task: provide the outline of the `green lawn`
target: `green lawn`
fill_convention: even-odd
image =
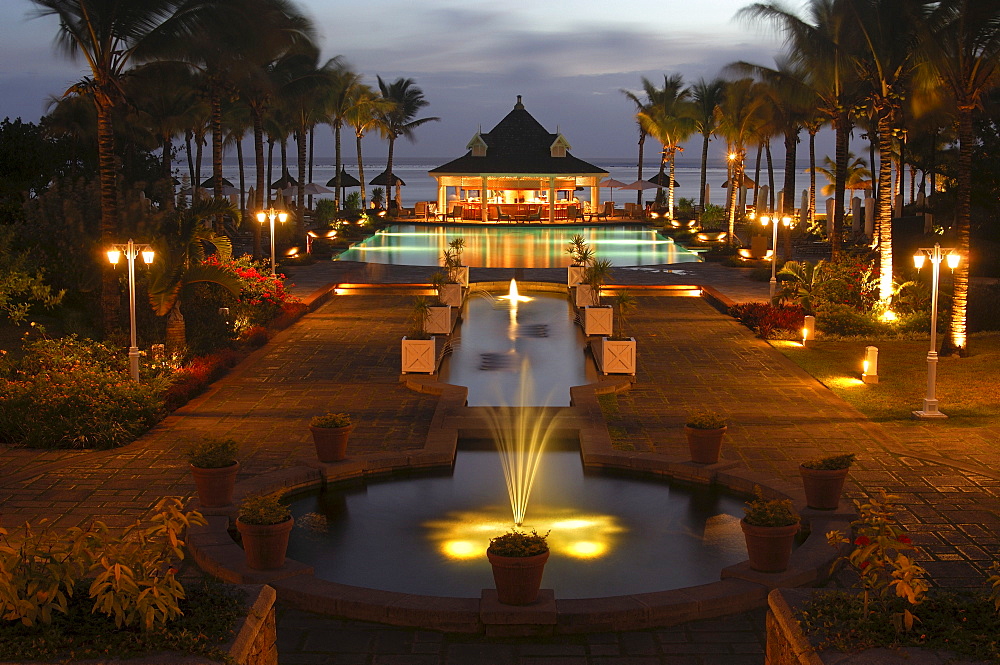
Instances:
[[[800,342],[772,341],[773,346],[841,397],[875,421],[922,422],[912,418],[911,411],[922,409],[926,392],[929,339],[924,340],[812,341],[804,349]],[[970,355],[965,358],[940,358],[937,367],[937,395],[940,410],[950,417],[938,423],[943,427],[965,428],[1000,425],[1000,333],[972,335],[969,343]],[[860,379],[865,348],[870,345],[878,347],[878,384],[865,384]]]

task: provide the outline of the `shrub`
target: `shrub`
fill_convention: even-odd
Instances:
[[[771,526],[775,527],[788,526],[799,522],[800,518],[792,506],[791,499],[765,499],[759,487],[755,491],[755,498],[746,503],[744,521],[748,524],[755,526]]]
[[[697,411],[689,414],[686,422],[686,426],[694,429],[702,429],[709,430],[727,427],[727,421],[725,417],[715,412],[709,411]]]
[[[221,352],[214,354],[192,359],[172,376],[170,386],[163,392],[164,407],[168,411],[178,408],[202,392],[211,383],[225,374],[237,357],[234,352]]]
[[[852,465],[855,459],[855,454],[846,454],[842,455],[830,456],[815,460],[809,461],[802,464],[803,467],[815,470],[838,470],[848,468]]]
[[[239,509],[239,520],[246,524],[263,525],[279,524],[291,518],[290,509],[280,501],[280,493],[276,494],[250,494],[241,503]]]
[[[797,305],[774,305],[770,303],[753,302],[734,304],[729,311],[730,315],[755,332],[764,339],[769,339],[775,330],[784,330],[798,332],[803,327],[805,313],[802,307]]]
[[[216,254],[206,258],[205,263],[231,269],[241,281],[242,287],[238,303],[236,303],[232,318],[238,330],[254,325],[267,325],[280,313],[285,303],[298,302],[298,299],[287,292],[284,282],[284,275],[271,276],[268,262],[254,260],[248,256],[231,259],[227,261],[220,261]]]
[[[350,426],[352,422],[350,414],[346,413],[326,413],[326,414],[314,417],[309,424],[316,428],[340,428]]]
[[[188,447],[186,453],[190,464],[199,468],[222,468],[231,466],[235,463],[239,445],[232,439],[226,439],[207,437],[201,441],[193,443]]]
[[[491,539],[488,551],[496,556],[519,557],[535,556],[547,552],[549,548],[546,540],[548,533],[541,535],[534,530],[529,533],[518,531],[514,529],[509,532]]]
[[[336,219],[337,211],[337,202],[331,199],[321,199],[316,202],[313,214],[313,218],[316,223],[322,225],[326,225],[331,223]]]
[[[816,324],[821,331],[828,334],[844,336],[873,336],[879,334],[884,328],[871,314],[859,311],[849,305],[826,302],[819,306],[816,311]]]

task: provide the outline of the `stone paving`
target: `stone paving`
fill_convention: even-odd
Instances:
[[[945,586],[979,586],[990,561],[1000,557],[1000,476],[997,472],[1000,434],[994,427],[943,432],[932,424],[874,424],[763,342],[698,298],[645,294],[631,323],[639,344],[638,378],[632,390],[601,399],[616,446],[669,451],[684,445],[680,427],[689,409],[702,406],[729,413],[732,426],[722,455],[758,472],[791,480],[801,460],[832,452],[857,452],[860,460],[852,471],[849,495],[858,498],[884,489],[903,497],[902,521],[913,534],[934,581]],[[30,451],[0,447],[0,511],[4,527],[47,516],[60,526],[78,525],[95,518],[120,526],[143,514],[163,495],[190,496],[193,490],[182,455],[184,442],[204,435],[231,436],[242,444],[241,484],[267,472],[307,463],[313,457],[306,426],[309,416],[327,409],[350,411],[362,421],[352,437],[352,455],[381,455],[422,446],[437,398],[408,391],[398,381],[398,338],[406,332],[409,295],[337,296],[281,333],[198,399],[176,412],[134,444],[107,452]],[[412,665],[426,663],[596,664],[659,663],[763,663],[763,613],[759,611],[665,629],[528,640],[461,636],[337,620],[285,608],[279,614],[279,645],[282,664],[349,663]],[[615,271],[613,282],[625,284],[688,283],[710,285],[736,300],[764,299],[768,284],[748,281],[742,270],[702,264]],[[295,293],[308,295],[330,283],[425,283],[433,269],[326,263],[291,270]],[[527,270],[516,274],[532,281],[564,281],[562,270]],[[515,270],[485,270],[473,272],[473,280],[507,280]]]

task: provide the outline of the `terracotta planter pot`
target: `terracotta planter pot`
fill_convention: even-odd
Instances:
[[[704,464],[713,464],[718,462],[723,438],[728,428],[726,427],[710,430],[693,428],[685,426],[685,431],[689,445],[690,457],[693,462]]]
[[[809,508],[821,510],[835,510],[839,507],[839,503],[845,481],[850,468],[828,470],[810,469],[800,465],[799,469]]]
[[[245,524],[237,518],[236,524],[242,540],[246,563],[249,568],[256,570],[272,570],[281,568],[284,564],[290,533],[294,523],[294,519],[290,518],[284,522],[278,524],[264,525]]]
[[[538,555],[526,557],[511,557],[495,555],[488,550],[487,555],[492,566],[495,585],[500,603],[510,605],[526,605],[535,602],[540,588],[545,564],[550,555],[548,551]]]
[[[199,502],[202,508],[217,508],[232,505],[236,476],[240,467],[238,461],[229,466],[218,468],[205,468],[189,465],[196,488]]]
[[[321,428],[309,426],[312,434],[318,459],[322,462],[334,462],[344,460],[346,456],[346,450],[350,433],[353,429],[353,425],[338,428]]]
[[[784,572],[787,568],[795,537],[801,526],[797,523],[789,526],[777,527],[766,527],[750,525],[741,519],[741,525],[745,538],[751,568],[756,571],[770,573]]]

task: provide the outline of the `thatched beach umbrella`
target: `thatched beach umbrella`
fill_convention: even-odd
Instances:
[[[283,173],[282,177],[270,184],[270,189],[284,190],[289,187],[298,187],[298,182],[290,174],[286,169]]]
[[[350,174],[342,167],[340,175],[340,184],[342,188],[349,188],[360,187],[361,183],[357,178]],[[326,187],[335,187],[337,178],[335,176],[326,183]]]
[[[659,187],[669,187],[670,179],[669,174],[663,174],[661,179],[661,174],[657,173],[655,176],[648,179],[648,181]],[[674,179],[673,184],[674,187],[679,187],[679,183]]]

